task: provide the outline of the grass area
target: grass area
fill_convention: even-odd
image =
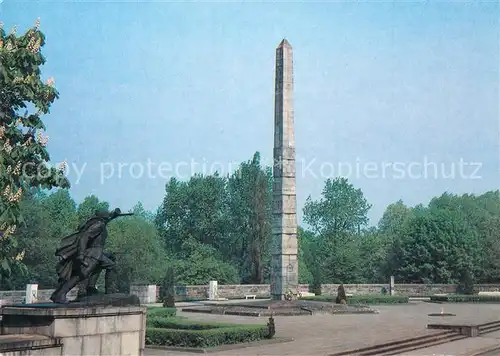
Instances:
[[[500,296],[488,295],[468,295],[452,294],[447,295],[434,295],[430,297],[430,301],[433,302],[458,303],[500,303]]]
[[[409,297],[405,296],[376,295],[356,295],[354,296],[347,297],[347,303],[351,305],[356,304],[365,304],[369,305],[386,304],[401,304],[409,302]],[[299,298],[302,300],[323,301],[326,302],[335,302],[336,296],[321,295],[319,296],[311,296]]]
[[[186,347],[197,348],[213,347],[228,344],[235,344],[273,338],[267,325],[247,325],[193,321],[175,316],[175,308],[168,308],[154,307],[148,309],[148,313],[146,335],[146,341],[147,345]]]

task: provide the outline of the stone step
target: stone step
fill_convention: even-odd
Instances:
[[[47,336],[34,334],[9,334],[7,335],[0,335],[0,354],[11,352],[29,352],[30,355],[32,350],[48,349],[55,348],[53,349],[62,348],[61,338],[52,338]],[[60,351],[58,352],[54,351],[54,354],[60,353]]]
[[[486,323],[478,326],[479,334],[484,334],[489,333],[500,330],[500,321],[496,321],[492,322]]]
[[[481,324],[462,324],[448,323],[428,324],[427,327],[429,329],[434,329],[455,331],[456,332],[466,336],[473,337],[479,336],[481,334],[489,333],[500,330],[500,321],[494,321]]]
[[[447,343],[467,338],[466,336],[458,334],[454,334],[456,335],[451,335],[444,338],[434,339],[436,340],[424,343],[419,343],[412,345],[407,345],[403,348],[399,348],[388,353],[384,351],[384,355],[392,356],[401,355],[401,352],[409,352],[420,349],[430,347]],[[376,354],[362,355],[365,356],[373,356],[380,355],[380,353],[374,353]]]
[[[458,334],[452,331],[444,331],[433,334],[398,340],[368,347],[332,354],[327,356],[344,356],[355,355],[359,356],[392,355],[396,355],[402,352],[407,352],[422,348],[424,348],[464,338],[466,338],[466,336]]]

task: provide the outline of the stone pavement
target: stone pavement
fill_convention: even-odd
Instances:
[[[421,302],[415,302],[408,305],[397,305],[377,306],[381,314],[296,316],[280,317],[275,317],[276,328],[278,337],[290,337],[296,339],[292,342],[251,347],[212,353],[211,355],[218,356],[241,355],[241,356],[260,355],[326,355],[331,353],[364,347],[400,339],[434,333],[437,331],[425,329],[428,323],[437,323],[442,319],[459,323],[465,322],[478,323],[500,320],[500,304],[437,304]],[[416,351],[410,355],[463,355],[459,351],[464,347],[468,349],[479,349],[498,341],[493,337],[487,335],[477,339],[476,343],[463,340],[435,347],[438,352],[429,352],[435,349]],[[185,313],[180,312],[179,315],[187,316],[190,320],[197,320],[236,323],[257,323],[264,324],[268,321],[264,318]],[[145,356],[170,355],[168,356],[188,356],[192,353],[147,349]],[[442,307],[445,312],[453,313],[458,316],[446,318],[426,316],[430,313],[439,313]]]

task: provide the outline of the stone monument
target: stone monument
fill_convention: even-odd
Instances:
[[[378,311],[367,306],[361,305],[333,304],[333,303],[297,299],[298,289],[297,230],[297,205],[295,195],[295,140],[293,130],[293,68],[292,47],[285,38],[276,49],[276,81],[274,121],[274,153],[273,180],[273,208],[271,278],[271,300],[258,300],[230,303],[208,303],[198,306],[183,308],[182,312],[251,316],[257,317],[278,315],[283,316],[329,314],[377,314]]]
[[[96,211],[92,217],[78,228],[77,232],[62,239],[61,245],[56,251],[59,261],[56,266],[56,271],[58,275],[59,285],[50,298],[55,303],[64,304],[68,303],[66,296],[68,292],[79,284],[79,290],[78,301],[91,302],[109,304],[114,304],[113,298],[121,305],[128,304],[135,298],[135,304],[139,304],[139,299],[134,295],[130,301],[128,296],[118,295],[111,296],[116,290],[115,259],[113,255],[104,251],[108,234],[107,229],[107,224],[116,218],[123,216],[134,215],[131,213],[123,214],[119,208],[109,212],[105,210]],[[102,270],[106,270],[105,281],[105,295],[100,294],[96,287],[96,283]]]
[[[27,284],[26,287],[25,303],[27,304],[36,303],[38,299],[38,284]]]
[[[271,294],[272,300],[255,300],[238,303],[208,303],[198,306],[190,306],[182,309],[183,312],[206,313],[210,314],[252,316],[258,317],[267,316],[283,316],[329,314],[377,314],[378,311],[367,306],[359,305],[336,304],[328,302],[301,300],[297,298],[298,288],[298,259],[296,203],[295,158],[293,97],[293,68],[292,47],[285,38],[276,50],[275,107],[274,146],[273,187],[272,257],[271,274]]]
[[[129,214],[122,214],[119,208],[111,212],[99,211],[79,228],[77,232],[64,238],[56,253],[60,260],[56,267],[60,284],[51,297],[52,303],[35,303],[27,297],[26,304],[8,305],[0,308],[1,334],[9,340],[8,344],[1,345],[0,354],[41,356],[48,355],[118,355],[143,356],[145,347],[146,317],[146,307],[140,305],[140,299],[135,295],[115,293],[113,278],[117,277],[111,273],[115,264],[113,256],[104,251],[107,234],[106,226],[112,219]],[[95,286],[101,270],[106,270],[105,293],[99,293]],[[79,283],[82,289],[76,301],[67,301],[66,294]],[[33,286],[27,288],[28,296],[33,295]]]
[[[272,231],[273,245],[271,267],[271,297],[275,300],[284,300],[287,292],[297,293],[298,281],[297,238],[295,156],[294,121],[293,96],[293,49],[287,40],[283,39],[276,50],[275,85],[274,141],[273,192],[273,220]]]
[[[218,300],[218,292],[217,288],[218,286],[218,282],[216,281],[210,281],[209,284],[209,300]]]

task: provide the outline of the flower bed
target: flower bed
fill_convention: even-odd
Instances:
[[[273,334],[266,325],[245,325],[233,324],[211,323],[192,321],[183,318],[173,317],[162,317],[157,315],[161,312],[151,311],[156,315],[152,315],[148,309],[148,314],[146,334],[146,345],[198,348],[214,347],[227,344],[233,344],[249,342],[272,338]],[[168,309],[166,308],[156,308],[159,309]]]
[[[467,295],[452,294],[448,295],[434,295],[430,297],[430,301],[433,302],[458,303],[500,303],[500,296],[492,295]]]
[[[347,303],[352,305],[353,304],[366,304],[370,305],[383,304],[401,304],[409,302],[409,297],[405,296],[376,295],[360,295],[354,296],[347,297]],[[335,296],[327,296],[322,295],[318,296],[311,296],[299,298],[302,300],[320,301],[327,302],[335,302]]]

